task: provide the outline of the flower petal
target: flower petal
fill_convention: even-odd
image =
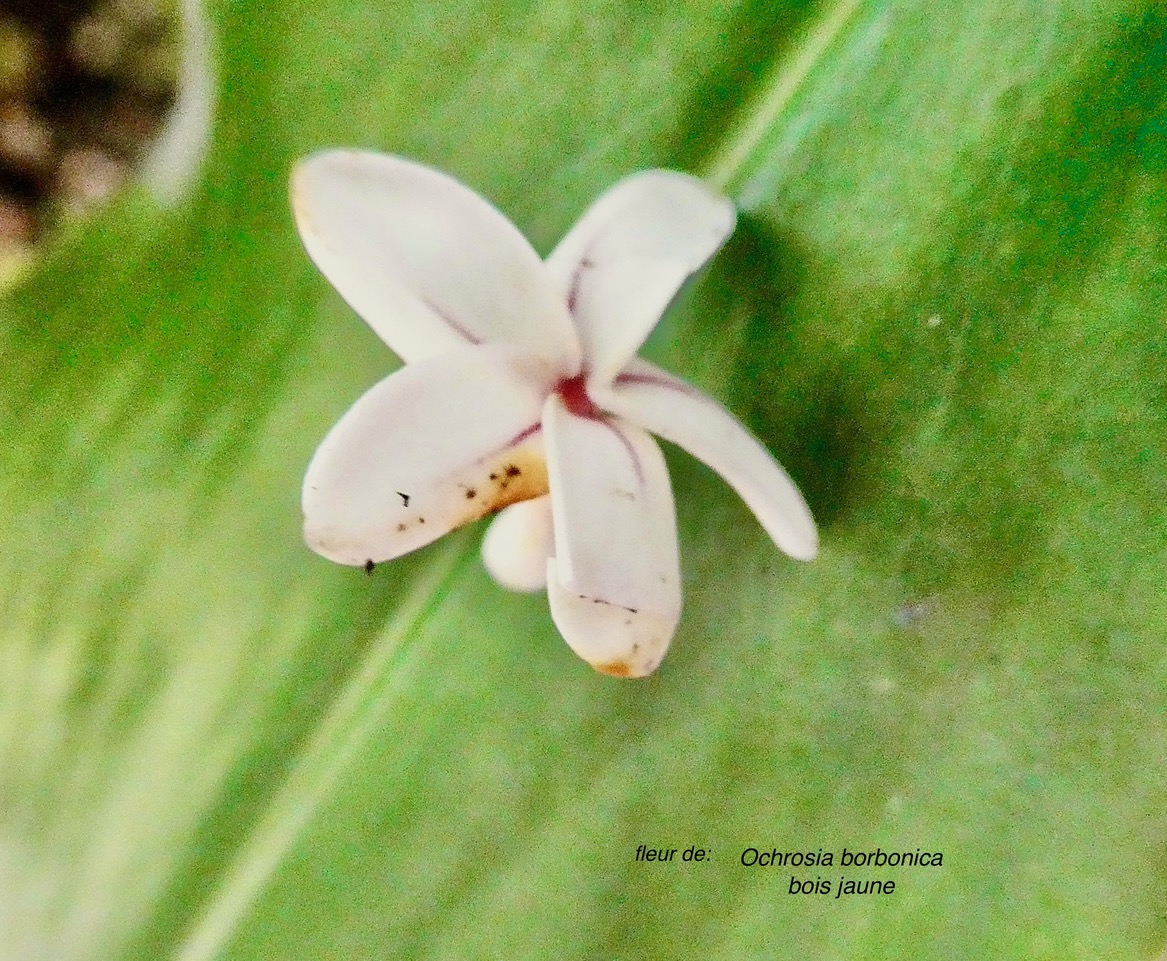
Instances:
[[[364,394],[327,435],[307,469],[302,494],[306,541],[314,551],[339,563],[355,565],[391,559],[425,545],[445,533],[511,503],[547,493],[547,479],[540,425],[541,406],[554,376],[546,362],[513,348],[497,346],[464,347],[402,368]]]
[[[672,171],[654,170],[632,175],[620,181],[597,200],[548,257],[547,264],[557,291],[572,312],[582,341],[586,369],[590,372],[589,384],[606,384],[634,356],[686,278],[698,269],[717,251],[733,230],[736,218],[734,205],[694,177]]]
[[[563,373],[573,373],[579,362],[578,341],[562,300],[554,291],[536,252],[506,217],[473,191],[447,175],[401,158],[360,151],[331,151],[310,156],[298,164],[292,176],[292,206],[302,241],[315,264],[346,300],[394,351],[410,363],[461,345],[506,342],[552,358]]]
[[[780,549],[796,559],[811,560],[817,554],[818,538],[813,518],[798,488],[761,443],[744,425],[718,402],[695,387],[649,363],[637,360],[618,376],[613,386],[594,398],[599,405],[681,447],[716,471],[742,498]]]
[[[554,546],[550,498],[545,496],[514,504],[506,508],[491,522],[482,544],[482,556],[485,567],[494,580],[507,589],[522,592],[535,592],[546,588],[547,560],[554,553]]]
[[[568,644],[598,671],[623,677],[643,677],[657,668],[670,642],[680,616],[681,594],[675,512],[667,469],[659,448],[646,432],[613,418],[583,418],[570,413],[556,394],[548,399],[543,418],[554,526],[555,557],[548,562],[548,590],[552,617]]]

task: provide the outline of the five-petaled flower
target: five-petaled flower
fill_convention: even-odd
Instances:
[[[544,262],[499,210],[453,178],[402,158],[339,150],[312,156],[297,165],[292,187],[295,218],[306,249],[324,275],[406,365],[366,392],[325,437],[307,470],[302,498],[307,545],[333,562],[360,566],[401,556],[470,521],[501,510],[484,539],[483,557],[495,580],[516,590],[547,588],[552,618],[569,645],[598,671],[625,677],[646,676],[658,667],[680,619],[681,587],[674,503],[665,461],[649,430],[703,460],[735,489],[782,551],[809,560],[817,550],[816,527],[798,490],[757,439],[714,399],[635,355],[682,283],[711,257],[734,229],[735,208],[692,176],[660,170],[627,176],[599,198]]]

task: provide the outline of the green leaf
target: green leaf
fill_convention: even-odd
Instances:
[[[130,196],[59,247],[0,307],[4,615],[0,622],[0,951],[19,959],[526,958],[1151,958],[1167,938],[1162,908],[1167,670],[1165,659],[1167,255],[1167,18],[1153,2],[848,0],[834,7],[755,2],[643,4],[302,3],[272,0],[260,11],[222,2],[215,7],[220,102],[212,151],[195,194],[170,213]],[[738,235],[655,334],[648,353],[722,398],[766,440],[803,487],[823,529],[822,557],[806,566],[782,558],[740,502],[704,467],[671,449],[687,601],[674,648],[656,677],[633,684],[593,675],[558,639],[542,598],[505,595],[477,562],[478,527],[366,576],[317,559],[299,541],[298,482],[317,441],[354,399],[396,362],[310,267],[286,212],[287,168],[303,152],[343,144],[402,153],[448,169],[500,204],[545,251],[598,192],[629,169],[667,164],[708,174],[742,205]],[[942,866],[841,868],[843,850],[943,851]],[[746,849],[835,852],[831,868],[743,866]],[[707,849],[703,862],[637,863],[639,845]],[[838,876],[895,881],[895,893],[834,898]],[[789,894],[791,877],[832,881],[832,895]]]

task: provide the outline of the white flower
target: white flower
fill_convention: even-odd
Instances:
[[[569,645],[598,671],[619,676],[645,676],[659,665],[680,618],[681,590],[674,504],[665,462],[649,430],[707,463],[737,491],[782,551],[809,560],[818,549],[815,525],[797,488],[756,439],[714,399],[634,355],[686,278],[706,262],[734,229],[735,208],[691,176],[665,171],[647,171],[624,179],[599,198],[544,262],[501,212],[463,185],[438,171],[392,156],[342,151],[317,154],[298,164],[291,184],[296,222],[309,255],[342,296],[407,364],[362,396],[327,435],[308,468],[303,489],[306,543],[316,552],[341,564],[361,565],[393,559],[502,507],[484,542],[485,563],[499,582],[522,590],[547,586],[552,618]]]

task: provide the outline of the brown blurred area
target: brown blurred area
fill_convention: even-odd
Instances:
[[[0,281],[26,261],[48,229],[61,218],[84,212],[116,192],[154,139],[175,96],[177,65],[177,19],[172,0],[0,0]]]

